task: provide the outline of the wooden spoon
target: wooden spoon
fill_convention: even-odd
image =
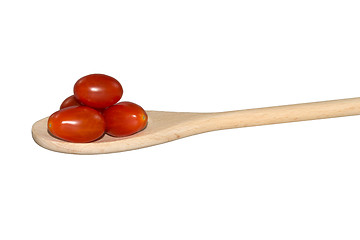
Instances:
[[[118,152],[141,148],[159,144],[185,137],[197,134],[216,130],[245,127],[310,120],[338,117],[356,115],[360,115],[360,98],[347,99],[318,102],[262,108],[214,113],[165,112],[163,111],[147,111],[149,117],[146,129],[131,136],[119,138],[112,137],[107,135],[97,141],[89,143],[73,143],[60,140],[51,136],[47,130],[47,118],[42,119],[34,123],[32,130],[33,139],[41,146],[47,149],[59,152],[79,154],[94,154]]]

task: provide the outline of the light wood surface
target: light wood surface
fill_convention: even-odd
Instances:
[[[33,139],[41,146],[47,149],[59,152],[79,154],[96,154],[118,152],[141,148],[159,144],[175,140],[181,138],[197,134],[216,130],[254,126],[291,122],[357,115],[360,115],[360,98],[347,99],[318,102],[253,109],[213,113],[199,113],[177,112],[151,111],[147,111],[149,117],[148,124],[145,130],[128,137],[116,138],[106,135],[99,140],[89,143],[73,143],[60,140],[53,137],[47,131],[47,118],[42,119],[34,123],[32,130]]]

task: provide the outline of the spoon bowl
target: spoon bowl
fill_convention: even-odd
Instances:
[[[106,134],[100,139],[89,143],[74,143],[61,140],[52,136],[47,129],[47,125],[48,117],[42,119],[34,123],[32,130],[32,136],[36,143],[47,149],[59,152],[78,154],[94,154],[118,152],[142,148],[178,139],[193,134],[187,126],[186,122],[195,120],[200,118],[201,113],[183,113],[173,112],[151,111],[147,111],[148,117],[148,126],[143,130],[130,136],[124,137],[113,137]]]

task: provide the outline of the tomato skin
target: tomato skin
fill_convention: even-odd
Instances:
[[[56,137],[66,141],[80,143],[84,143],[91,142],[99,138],[104,135],[105,129],[105,121],[101,113],[96,110],[86,106],[75,106],[62,109],[54,113],[49,117],[48,122],[48,129],[51,134]]]
[[[110,106],[118,102],[121,98],[123,94],[123,89],[120,83],[116,79],[106,75],[102,74],[91,74],[81,78],[75,83],[74,88],[74,95],[77,100],[81,103],[87,106],[99,109],[102,109]]]
[[[144,129],[147,125],[148,117],[144,109],[140,106],[134,103],[130,102],[121,102],[112,106],[111,106],[104,110],[103,115],[105,120],[106,126],[106,133],[112,136],[117,137],[122,137],[131,135]]]
[[[70,96],[64,100],[60,106],[60,110],[61,109],[72,106],[81,106],[82,104],[78,101],[76,99],[74,95],[72,95]]]

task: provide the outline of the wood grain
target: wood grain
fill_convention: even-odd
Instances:
[[[175,140],[181,138],[201,133],[224,129],[246,127],[291,122],[357,115],[360,115],[360,98],[346,99],[309,103],[243,110],[225,112],[211,113],[172,112],[158,111],[147,111],[149,118],[146,129],[131,136],[120,138],[116,138],[106,135],[99,140],[89,143],[73,143],[60,140],[50,135],[47,130],[47,118],[42,119],[34,123],[32,130],[33,139],[41,146],[47,149],[59,152],[79,154],[95,154],[119,152],[124,151],[147,147]]]

